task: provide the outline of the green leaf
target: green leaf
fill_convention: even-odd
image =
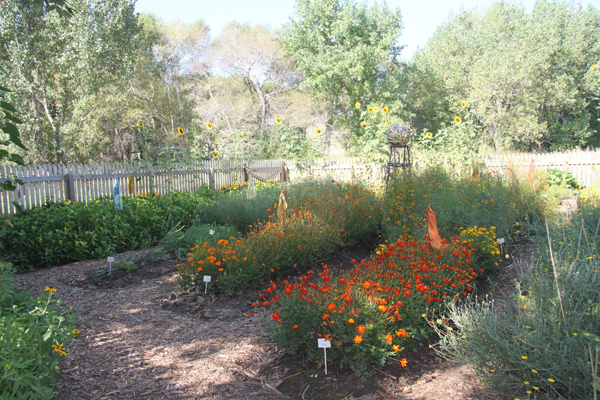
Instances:
[[[1,107],[7,110],[12,112],[16,112],[17,110],[11,104],[4,101],[0,101],[0,107]]]
[[[43,336],[43,341],[45,341],[49,340],[52,334],[52,332],[49,328]]]
[[[7,191],[14,191],[16,190],[16,186],[13,184],[11,180],[6,180],[6,181],[0,184],[0,188]]]
[[[0,160],[6,158],[10,157],[9,156],[9,152],[6,150],[0,149]]]
[[[10,90],[5,87],[0,85],[0,91],[9,92],[11,92],[11,90]]]
[[[6,123],[2,128],[2,132],[3,131],[9,135],[10,141],[19,147],[25,150],[27,150],[27,149],[22,143],[20,139],[18,130],[16,126],[10,123]]]
[[[5,116],[5,118],[13,122],[18,123],[24,123],[18,118],[13,116],[13,115],[6,113]]]
[[[12,155],[11,153],[9,159],[15,163],[24,167],[25,163],[23,159],[20,155],[16,154],[13,153]],[[1,155],[0,158],[2,158]]]

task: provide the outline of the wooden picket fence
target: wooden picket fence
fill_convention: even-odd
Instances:
[[[252,161],[216,161],[212,160],[187,163],[173,163],[166,165],[155,165],[137,162],[77,165],[32,165],[23,167],[19,166],[0,166],[0,183],[17,176],[23,183],[14,191],[0,191],[0,215],[9,216],[16,212],[15,203],[24,209],[42,206],[48,201],[53,202],[71,201],[85,203],[103,196],[112,196],[116,178],[119,182],[120,194],[127,196],[142,195],[151,193],[166,194],[176,191],[192,192],[203,187],[214,189],[250,181],[288,180],[287,170],[284,163],[278,160]],[[127,187],[131,176],[134,180],[134,190],[130,193]]]
[[[250,181],[276,180],[297,182],[310,179],[331,179],[353,183],[361,181],[372,183],[382,182],[386,165],[348,157],[342,158],[307,160],[216,160],[164,165],[150,165],[138,162],[78,165],[44,165],[21,167],[0,166],[0,183],[13,176],[19,177],[23,182],[15,192],[0,191],[0,214],[6,216],[15,213],[15,203],[26,209],[40,206],[49,201],[55,202],[67,200],[85,202],[104,196],[112,196],[115,178],[119,180],[122,195],[131,195],[153,193],[167,194],[176,191],[192,192],[202,187],[214,189]],[[572,173],[581,184],[588,186],[600,181],[600,150],[540,154],[524,153],[491,154],[484,157],[485,169],[489,171],[527,173],[531,170],[558,168]],[[135,180],[134,191],[129,194],[128,183],[130,176]]]
[[[595,150],[576,150],[564,152],[546,153],[513,153],[488,155],[485,158],[486,169],[505,171],[509,169],[522,174],[527,173],[531,170],[536,171],[553,168],[562,170],[571,173],[578,182],[584,186],[588,186],[600,182],[600,149]]]

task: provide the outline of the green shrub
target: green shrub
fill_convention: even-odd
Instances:
[[[564,186],[572,190],[576,190],[580,189],[580,185],[572,174],[571,172],[570,172],[555,168],[545,169],[544,174],[546,178],[546,181],[549,186]]]
[[[53,299],[55,289],[49,288],[37,297],[29,293],[23,292],[11,286],[14,271],[10,264],[0,263],[0,340],[2,344],[0,348],[0,398],[37,399],[53,399],[54,393],[51,387],[54,382],[60,358],[67,355],[67,343],[79,333],[71,325],[73,317],[61,310],[61,301]]]
[[[455,329],[437,328],[440,335],[440,351],[447,357],[473,365],[480,378],[500,394],[541,398],[593,399],[593,371],[598,369],[598,359],[589,357],[600,350],[600,267],[598,255],[600,210],[594,207],[584,208],[567,224],[552,230],[554,266],[548,244],[542,243],[533,263],[525,265],[518,278],[517,293],[500,307],[493,301],[482,301],[450,305],[447,314]]]
[[[148,247],[157,243],[175,226],[189,227],[195,220],[198,207],[205,199],[199,195],[181,192],[166,196],[141,196],[123,198],[123,210],[116,210],[111,198],[101,198],[86,205],[72,202],[58,203],[48,203],[42,207],[26,211],[10,220],[12,227],[0,229],[0,239],[4,248],[3,258],[11,261],[17,268],[36,267],[47,267],[80,260],[99,258],[119,252]]]

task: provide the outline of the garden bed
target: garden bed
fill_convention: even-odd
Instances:
[[[48,270],[38,270],[17,275],[16,282],[19,287],[38,292],[48,286],[56,288],[67,304],[76,312],[81,335],[70,344],[68,356],[62,360],[57,399],[94,399],[163,398],[167,399],[302,398],[307,399],[330,398],[363,398],[476,399],[495,398],[480,390],[467,367],[442,360],[427,345],[404,352],[409,364],[406,369],[389,362],[370,379],[362,382],[347,368],[337,372],[332,364],[328,377],[314,365],[303,365],[301,358],[290,358],[277,362],[285,353],[271,339],[266,328],[270,315],[252,308],[251,303],[257,294],[247,290],[235,296],[206,296],[179,292],[175,280],[175,262],[158,255],[157,261],[147,261],[144,266],[120,278],[96,284],[88,278],[106,267],[106,259],[73,263]],[[361,247],[339,251],[327,264],[334,268],[345,268],[351,260],[364,258],[369,252]],[[153,250],[123,253],[116,258],[124,262],[139,260]],[[248,312],[257,313],[249,319]]]

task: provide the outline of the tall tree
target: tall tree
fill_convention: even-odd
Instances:
[[[337,122],[358,133],[358,113],[354,105],[357,101],[363,104],[390,101],[395,97],[385,85],[394,76],[399,65],[397,59],[402,49],[398,42],[403,25],[399,9],[393,9],[375,4],[371,6],[352,0],[297,0],[296,16],[286,25],[280,35],[280,39],[288,55],[292,57],[304,76],[301,88],[310,89],[326,106],[329,111],[331,125]]]
[[[94,110],[86,107],[86,101],[100,92],[102,88],[111,85],[125,88],[126,78],[131,68],[135,46],[134,38],[138,30],[133,3],[126,0],[112,0],[98,1],[73,0],[70,5],[74,12],[71,18],[65,19],[48,11],[52,4],[42,3],[41,11],[35,4],[25,0],[7,0],[0,6],[0,45],[5,56],[0,62],[1,79],[14,89],[13,101],[22,112],[23,123],[21,130],[24,139],[32,151],[30,160],[49,162],[64,162],[73,154],[78,133],[77,128]]]

